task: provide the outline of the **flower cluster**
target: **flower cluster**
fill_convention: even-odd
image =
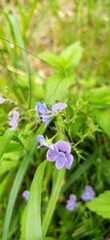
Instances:
[[[56,168],[59,169],[60,169],[65,166],[68,169],[70,169],[72,165],[73,161],[73,157],[70,152],[71,152],[71,147],[69,143],[65,141],[61,140],[57,142],[54,144],[49,144],[46,140],[42,135],[38,135],[37,138],[37,140],[40,144],[39,148],[40,147],[44,146],[49,148],[49,150],[47,152],[46,157],[48,161],[52,162],[56,162]]]
[[[10,126],[14,129],[16,129],[18,125],[18,119],[20,115],[18,111],[14,110],[12,112],[12,116],[9,121],[9,126]]]
[[[37,102],[36,106],[37,116],[40,120],[46,124],[46,127],[51,117],[55,115],[56,113],[61,111],[67,107],[67,104],[63,103],[59,102],[61,103],[57,103],[51,106],[53,107],[49,110],[50,109],[48,109],[46,104],[45,103]]]
[[[84,189],[84,191],[81,195],[81,199],[86,202],[87,201],[88,201],[94,198],[95,197],[95,193],[93,189],[90,185],[86,185]],[[72,194],[70,194],[69,199],[68,198],[66,206],[67,210],[71,211],[78,207],[77,203],[76,202],[76,195]]]

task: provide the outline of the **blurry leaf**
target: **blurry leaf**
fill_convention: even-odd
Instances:
[[[7,161],[3,160],[0,165],[0,176],[10,170],[18,165],[18,161]]]
[[[104,177],[108,184],[109,183],[110,185],[110,160],[102,159],[101,166],[103,170],[102,169],[102,173]]]
[[[4,134],[0,139],[0,159],[2,156],[7,150],[9,146],[9,144],[14,134],[15,130],[14,130],[10,128],[6,130]]]
[[[27,205],[26,205],[22,212],[20,224],[20,233],[21,231],[20,239],[18,240],[26,240],[25,237],[25,229],[26,217]]]
[[[48,53],[44,52],[45,53],[40,53],[37,57],[44,61],[45,62],[58,69],[61,69],[60,62],[60,57],[53,53],[49,53],[48,51]]]
[[[104,133],[106,133],[110,139],[110,110],[98,110],[96,111],[95,112],[95,117],[97,122],[102,129],[103,129]]]
[[[97,89],[92,89],[89,93],[89,97],[91,102],[96,103],[101,103],[99,104],[106,103],[107,104],[108,103],[109,105],[110,101],[110,87],[103,86],[105,87],[95,88]]]
[[[80,44],[80,42],[77,42],[69,46],[62,52],[60,56],[62,61],[62,65],[64,68],[65,69],[69,69],[69,68],[77,66],[81,58],[83,50]]]
[[[1,183],[0,181],[0,200],[4,192],[7,185],[8,184],[11,177],[11,175],[9,173],[7,176],[6,175],[4,179]]]
[[[82,48],[79,42],[77,42],[67,47],[59,56],[53,53],[41,53],[37,56],[41,59],[52,66],[60,70],[63,70],[71,68],[77,66],[81,58],[83,49]]]
[[[104,218],[110,219],[110,191],[105,191],[105,192],[101,194],[97,197],[92,200],[85,205],[90,209],[90,210],[95,212],[100,215]]]
[[[16,16],[14,12],[13,10],[13,12],[8,14],[6,12],[5,15],[7,19],[7,21],[9,25],[9,28],[10,26],[13,30],[15,37],[16,38],[18,43],[21,48],[21,51],[22,55],[25,65],[27,71],[28,79],[28,83],[29,95],[28,99],[29,97],[29,109],[31,106],[31,97],[32,93],[31,84],[31,73],[29,64],[26,51],[24,51],[25,47],[21,34],[17,20]]]
[[[47,238],[42,238],[42,240],[55,240],[55,238],[51,237],[45,237]]]
[[[63,73],[56,73],[52,75],[47,79],[46,84],[46,101],[50,104],[56,103],[54,102],[57,101],[64,101],[64,98],[65,100],[68,93],[68,89],[74,81],[74,77],[75,76],[71,75],[67,77],[65,77]]]
[[[24,146],[20,146],[22,145],[14,141],[11,141],[10,145],[8,146],[10,147],[8,147],[6,152],[10,152],[21,151],[23,147]]]
[[[36,171],[34,178],[31,185],[30,193],[27,207],[26,216],[26,240],[41,240],[42,238],[41,220],[41,199],[42,181],[43,177],[45,168],[47,163],[47,161],[44,161],[44,162],[40,164]]]

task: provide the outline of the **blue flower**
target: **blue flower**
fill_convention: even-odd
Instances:
[[[53,144],[50,144],[48,139],[48,142],[44,137],[43,135],[38,135],[36,138],[36,139],[40,144],[38,147],[38,148],[43,147],[47,147],[51,149],[53,149]]]
[[[63,103],[57,103],[53,105],[52,106],[52,112],[53,114],[57,112],[59,112],[66,108],[67,106],[67,104]]]
[[[72,194],[70,194],[69,199],[68,198],[66,206],[67,210],[71,211],[78,207],[77,203],[76,202],[76,195]]]
[[[55,113],[59,112],[66,108],[67,106],[67,104],[63,103],[57,103],[53,105],[52,104],[52,109],[49,110],[47,107],[48,106],[44,103],[37,102],[36,106],[37,114],[38,118],[47,125],[51,117],[55,115]]]
[[[84,201],[87,201],[93,199],[95,197],[95,193],[93,189],[90,185],[86,185],[84,189],[84,191],[81,195],[81,199]]]
[[[18,126],[18,122],[17,121],[20,115],[18,111],[14,110],[12,112],[12,116],[9,121],[9,126],[10,126],[14,129],[16,129]]]
[[[71,147],[69,143],[65,141],[59,140],[61,141],[56,142],[58,143],[53,144],[53,148],[48,150],[47,155],[46,153],[47,160],[52,162],[55,161],[56,163],[56,168],[59,169],[60,169],[65,166],[68,169],[70,169],[73,162],[73,157],[70,153],[71,151]]]
[[[26,190],[22,193],[22,197],[26,200],[28,200],[29,196],[29,192],[30,191]]]
[[[40,119],[40,115],[46,114],[47,110],[47,105],[45,103],[37,102],[36,106],[37,114],[37,115]]]
[[[4,103],[5,101],[5,100],[0,94],[0,104]]]

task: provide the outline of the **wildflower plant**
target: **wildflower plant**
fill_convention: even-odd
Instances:
[[[10,77],[12,80],[12,94],[9,88],[0,93],[0,115],[1,119],[0,138],[0,158],[1,163],[0,174],[1,180],[0,193],[3,200],[1,211],[3,218],[1,224],[3,231],[2,235],[0,239],[4,240],[16,238],[14,240],[33,240],[37,239],[42,240],[47,240],[51,237],[56,236],[56,239],[85,239],[86,236],[92,239],[100,239],[105,236],[105,232],[108,233],[108,229],[103,231],[102,226],[104,221],[105,226],[107,221],[100,219],[100,215],[104,218],[110,219],[110,213],[106,210],[109,203],[109,190],[105,192],[109,187],[110,182],[109,173],[110,166],[109,159],[109,147],[110,129],[109,125],[110,119],[109,108],[110,96],[108,86],[100,85],[99,81],[95,84],[92,80],[84,81],[89,71],[84,74],[84,79],[80,78],[83,72],[78,65],[82,57],[83,49],[79,42],[73,43],[58,54],[52,53],[40,53],[37,57],[54,68],[44,82],[41,78],[41,85],[36,80],[35,74],[32,70],[32,77],[25,47],[24,41],[26,34],[26,27],[29,23],[34,5],[27,15],[28,23],[22,26],[22,35],[14,12],[5,13],[10,34],[20,45],[22,59],[15,48],[10,53],[12,67]],[[22,19],[21,23],[24,23],[25,15],[18,1],[17,5]],[[98,208],[98,204],[103,200],[103,212]],[[10,91],[11,98],[11,105],[8,100],[8,90]],[[97,231],[94,229],[97,221]],[[96,212],[97,218],[92,212]],[[20,73],[21,64],[23,69]],[[11,78],[13,71],[15,75]],[[78,70],[75,72],[76,65]],[[18,62],[20,57],[20,65]]]

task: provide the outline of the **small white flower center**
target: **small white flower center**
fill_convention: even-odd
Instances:
[[[65,157],[65,153],[64,152],[60,152],[60,156],[61,155]]]

